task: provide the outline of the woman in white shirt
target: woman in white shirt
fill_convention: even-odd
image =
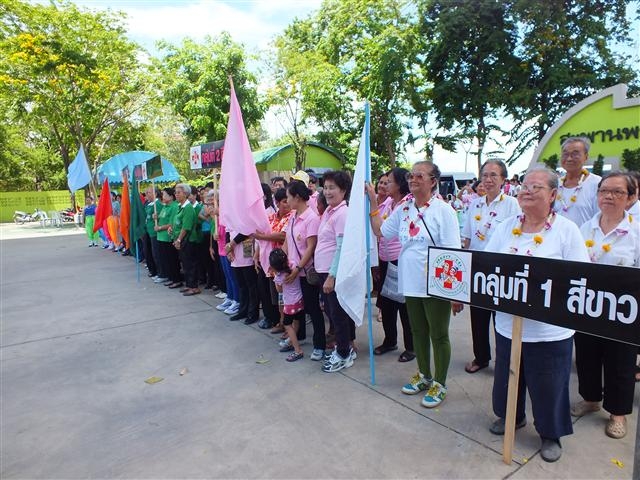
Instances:
[[[401,390],[407,394],[416,394],[427,390],[421,404],[428,408],[436,407],[444,400],[447,392],[446,380],[451,354],[451,349],[448,332],[450,315],[452,306],[451,302],[426,296],[428,246],[437,246],[447,248],[460,248],[459,230],[454,210],[445,202],[435,196],[439,185],[440,171],[435,163],[422,161],[415,163],[407,176],[412,197],[396,210],[382,223],[373,187],[368,185],[367,190],[371,204],[371,222],[374,233],[388,239],[398,237],[402,246],[398,260],[398,292],[405,296],[419,371]],[[430,360],[432,345],[435,371],[432,378]],[[454,304],[455,313],[462,308],[462,304]]]
[[[635,385],[634,376],[637,347],[620,342],[577,332],[575,336],[576,362],[579,384],[579,393],[584,399],[573,406],[570,413],[577,417],[600,410],[600,402],[604,399],[603,408],[611,414],[605,428],[605,433],[611,438],[623,438],[626,434],[626,416],[632,412]],[[580,228],[592,262],[601,264],[640,267],[640,223],[633,221],[625,209],[629,197],[635,194],[635,184],[627,174],[620,172],[612,172],[602,179],[597,190],[599,212]]]
[[[490,159],[483,164],[480,170],[480,179],[487,195],[476,198],[471,202],[461,234],[463,248],[478,251],[484,250],[497,226],[506,219],[520,213],[520,208],[516,199],[502,192],[502,188],[508,176],[506,164],[498,159]],[[491,359],[490,340],[490,330],[491,318],[496,314],[491,310],[470,306],[470,314],[474,359],[465,365],[466,373],[474,373],[488,366]]]
[[[521,365],[516,412],[516,429],[526,426],[525,405],[525,388],[529,392],[534,418],[534,425],[542,440],[541,455],[544,461],[553,462],[559,459],[562,453],[560,437],[573,433],[570,412],[569,389],[574,331],[546,323],[541,319],[529,319],[523,319]],[[569,220],[556,214],[552,208],[558,188],[558,176],[546,167],[535,167],[526,174],[517,199],[523,213],[507,220],[498,226],[484,251],[585,262],[589,260],[586,247],[577,226]],[[493,410],[498,417],[489,430],[496,435],[504,435],[513,319],[512,315],[502,312],[496,312],[496,358],[493,391]]]

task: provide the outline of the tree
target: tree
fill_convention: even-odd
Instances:
[[[234,42],[228,33],[224,32],[219,36],[214,38],[207,36],[202,44],[197,43],[190,39],[184,39],[180,47],[164,42],[159,42],[161,57],[153,59],[156,80],[164,99],[185,122],[187,128],[185,134],[191,144],[225,139],[230,93],[229,77],[233,78],[236,94],[242,109],[245,128],[249,129],[257,125],[264,115],[264,106],[258,98],[256,87],[257,83],[255,76],[246,68],[246,54],[242,45]]]
[[[509,161],[513,161],[532,145],[540,141],[551,126],[570,108],[583,99],[599,90],[622,82],[638,86],[638,72],[633,70],[630,56],[621,49],[614,50],[614,46],[627,46],[633,48],[633,42],[630,36],[630,22],[626,15],[626,8],[629,2],[625,0],[567,0],[550,2],[541,0],[514,0],[512,13],[518,24],[521,37],[516,53],[520,59],[520,74],[513,78],[520,78],[509,98],[508,112],[514,117],[516,123],[510,140],[518,145]]]
[[[601,176],[603,172],[604,162],[604,156],[601,154],[599,154],[595,161],[594,159],[592,169],[592,173]]]
[[[33,5],[14,0],[5,0],[0,6],[0,11],[4,20],[0,25],[0,94],[10,110],[12,123],[20,124],[33,143],[59,153],[63,178],[80,145],[84,145],[90,159],[95,151],[102,152],[105,146],[114,136],[129,137],[132,115],[139,110],[144,88],[137,59],[138,47],[126,38],[121,15],[110,12],[93,13],[80,9],[69,2],[53,2],[49,5]],[[100,159],[99,155],[93,159],[95,164]]]
[[[624,167],[629,171],[640,172],[640,148],[632,150],[628,149],[624,149],[621,158],[621,162]]]
[[[462,136],[475,138],[477,145],[476,151],[478,172],[483,160],[484,147],[492,132],[501,130],[495,119],[505,104],[512,82],[518,82],[514,74],[517,61],[513,54],[517,38],[516,27],[509,15],[507,2],[497,2],[493,0],[479,0],[475,2],[451,0],[426,0],[419,3],[421,37],[430,39],[426,45],[426,53],[421,63],[425,78],[429,81],[432,88],[429,97],[433,108],[437,114],[438,124],[446,130],[458,130]]]

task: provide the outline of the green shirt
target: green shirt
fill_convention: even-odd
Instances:
[[[172,237],[174,241],[178,238],[181,230],[185,230],[187,233],[186,237],[190,243],[200,243],[202,240],[202,235],[196,212],[192,204],[188,202],[184,207],[180,206],[177,214],[174,219],[173,226],[173,235]]]
[[[172,201],[172,202],[164,206],[158,215],[158,225],[160,226],[170,224],[168,225],[172,225],[175,217],[178,211],[179,206],[176,201]],[[163,230],[156,233],[158,241],[171,242],[171,239],[167,230]]]
[[[154,230],[155,222],[153,218],[154,210],[154,203],[155,203],[158,216],[160,219],[160,214],[163,208],[163,204],[156,200],[155,202],[149,203],[145,206],[146,218],[146,228],[147,234],[151,237],[156,237],[158,233]]]

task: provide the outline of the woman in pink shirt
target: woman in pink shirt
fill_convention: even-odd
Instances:
[[[329,207],[323,213],[318,232],[318,239],[314,259],[316,269],[324,281],[322,291],[323,298],[326,312],[333,322],[336,343],[336,347],[329,358],[323,363],[323,371],[329,373],[335,372],[352,366],[355,358],[355,353],[351,347],[351,342],[355,337],[355,324],[339,304],[334,288],[348,208],[347,201],[351,188],[351,177],[344,171],[331,171],[324,174],[324,187],[323,192]]]
[[[381,355],[387,352],[397,350],[397,318],[399,312],[402,325],[404,346],[405,350],[399,357],[399,362],[407,362],[413,360],[415,356],[413,349],[413,341],[408,314],[405,304],[384,296],[379,292],[377,305],[382,314],[382,322],[385,335],[383,343],[374,349],[374,355]],[[408,170],[401,168],[395,168],[387,173],[387,179],[386,190],[389,196],[378,208],[383,223],[390,216],[392,212],[403,205],[406,197],[409,193],[409,187],[406,177]],[[402,247],[400,240],[396,237],[390,239],[379,237],[380,281],[381,290],[386,278],[389,263],[396,265]]]

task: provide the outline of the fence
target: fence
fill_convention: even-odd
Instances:
[[[0,222],[12,222],[14,213],[17,210],[29,213],[33,213],[37,208],[46,212],[62,210],[71,207],[70,192],[63,189],[63,191],[35,192],[0,192]],[[84,206],[84,196],[82,191],[76,192],[76,201],[78,205]]]

